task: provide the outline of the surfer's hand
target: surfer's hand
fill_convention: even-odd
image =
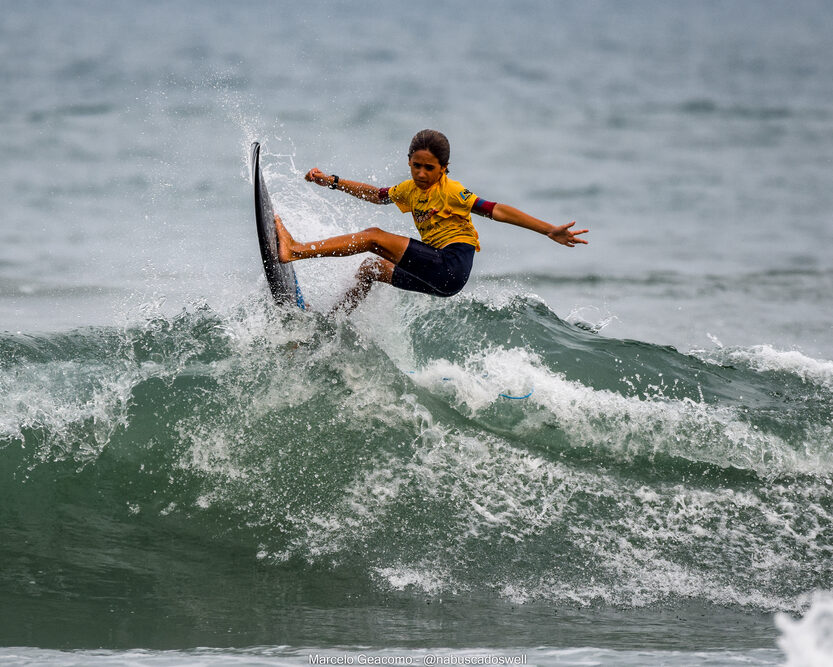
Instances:
[[[330,177],[326,174],[325,174],[317,168],[312,168],[305,176],[305,180],[315,183],[319,185],[325,186],[329,185],[329,181]]]
[[[574,247],[577,243],[586,244],[589,242],[577,236],[586,233],[590,230],[584,229],[585,230],[572,231],[570,228],[575,225],[575,221],[561,226],[557,226],[547,233],[547,236],[557,243],[570,247]]]

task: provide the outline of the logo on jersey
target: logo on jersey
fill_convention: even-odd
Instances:
[[[465,201],[473,194],[470,190],[466,189],[465,189],[459,193],[460,198],[464,201]]]
[[[438,209],[430,209],[426,210],[418,209],[413,209],[413,216],[416,223],[423,223],[431,219],[438,211]]]

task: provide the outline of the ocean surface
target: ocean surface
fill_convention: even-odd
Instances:
[[[404,664],[655,665],[826,665],[833,654],[833,32],[833,5],[823,0],[651,1],[312,2],[0,1],[0,663],[36,665]],[[551,222],[589,228],[589,245],[567,249],[523,229],[476,218],[483,249],[463,293],[446,301],[378,286],[352,316],[329,319],[323,314],[349,286],[361,257],[296,263],[310,313],[272,306],[258,255],[248,158],[251,141],[260,141],[272,201],[297,239],[309,240],[374,226],[413,236],[410,217],[304,182],[309,167],[384,186],[407,179],[406,151],[412,134],[426,126],[444,131],[452,141],[451,175],[480,196],[510,204]]]

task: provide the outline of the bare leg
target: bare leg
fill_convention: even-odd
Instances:
[[[374,281],[390,283],[395,266],[401,259],[410,242],[409,238],[386,232],[378,228],[371,228],[352,234],[343,235],[308,243],[299,243],[293,239],[282,223],[280,218],[276,213],[275,223],[279,241],[279,260],[283,263],[309,258],[349,256],[366,252],[374,253],[380,257],[364,260],[356,275],[357,282],[331,310],[330,315],[340,312],[350,313],[368,294]]]
[[[330,311],[329,315],[332,316],[339,312],[346,314],[352,312],[367,295],[372,287],[373,282],[379,282],[390,283],[395,266],[392,262],[379,258],[369,258],[362,263],[356,275],[356,282]]]
[[[279,240],[279,261],[285,263],[307,258],[349,256],[366,252],[371,252],[394,264],[399,263],[410,241],[409,238],[387,232],[378,228],[369,228],[360,232],[333,237],[319,241],[304,243],[296,242],[283,225],[281,219],[276,214],[275,222]]]

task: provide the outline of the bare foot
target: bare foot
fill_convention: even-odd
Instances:
[[[288,231],[283,224],[281,219],[278,214],[275,214],[275,225],[278,238],[278,258],[280,263],[287,263],[293,260],[291,248],[295,243]]]

